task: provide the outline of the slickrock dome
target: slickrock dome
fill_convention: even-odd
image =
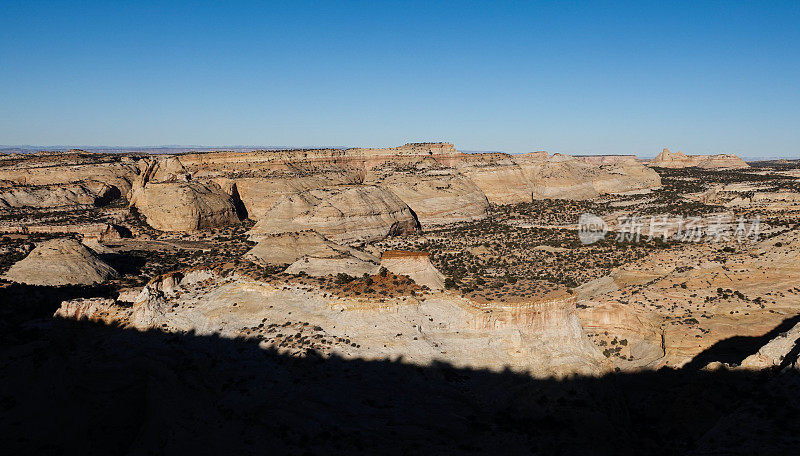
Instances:
[[[302,271],[310,276],[320,277],[330,275],[336,275],[341,273],[356,277],[366,274],[375,274],[378,269],[378,264],[371,262],[362,260],[349,255],[342,255],[335,257],[328,257],[324,258],[312,257],[304,257],[299,259],[290,265],[284,272],[291,274],[298,274]]]
[[[665,168],[677,168],[694,167],[710,169],[716,168],[725,169],[733,169],[750,168],[746,162],[736,155],[730,154],[704,155],[686,155],[679,151],[674,153],[665,148],[656,158],[650,161],[650,165]]]
[[[334,258],[344,255],[368,262],[377,264],[378,258],[349,247],[340,245],[330,241],[323,236],[313,231],[304,231],[296,233],[284,233],[262,237],[258,244],[245,254],[244,258],[263,265],[278,265],[291,264],[304,257],[323,258]]]
[[[146,218],[148,224],[154,228],[164,231],[191,231],[217,227],[238,223],[239,219],[233,199],[214,183],[193,182],[151,182],[140,188],[134,190],[131,200],[131,205],[137,208]]]
[[[251,238],[260,239],[263,235],[298,231],[313,229],[333,241],[348,244],[382,239],[389,235],[414,232],[418,227],[418,222],[407,205],[390,191],[376,186],[350,186],[341,188],[322,190],[314,190],[281,198],[250,231]]]
[[[486,217],[489,203],[483,192],[472,181],[461,175],[440,174],[422,175],[411,173],[396,173],[383,180],[379,185],[388,189],[396,195],[412,209],[423,227],[465,221],[479,220]]]
[[[99,259],[94,252],[76,240],[68,239],[56,239],[44,242],[37,246],[27,257],[13,265],[3,277],[8,280],[33,285],[49,286],[70,285],[86,285],[100,283],[118,274],[113,268]]]
[[[444,289],[444,276],[431,264],[429,254],[425,252],[397,251],[390,250],[383,253],[381,257],[381,266],[398,275],[407,275],[419,285],[428,287],[432,290],[439,290]]]

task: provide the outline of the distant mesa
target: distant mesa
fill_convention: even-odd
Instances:
[[[23,160],[9,159],[0,170],[0,208],[105,206],[113,201],[123,201],[142,215],[148,226],[161,231],[184,232],[220,228],[248,219],[256,222],[249,234],[254,241],[271,234],[290,233],[312,229],[336,244],[353,245],[451,223],[479,220],[487,216],[490,204],[517,204],[539,199],[589,199],[602,195],[649,191],[662,185],[658,173],[630,156],[578,157],[541,151],[518,155],[499,153],[462,153],[448,142],[418,142],[390,148],[263,150],[198,152],[156,156],[142,153],[112,154],[71,152],[29,155]]]
[[[749,168],[748,164],[738,156],[731,154],[703,155],[687,155],[680,152],[672,152],[665,147],[660,154],[654,159],[649,162],[650,166],[666,168],[680,168],[693,167],[711,169],[736,169]]]

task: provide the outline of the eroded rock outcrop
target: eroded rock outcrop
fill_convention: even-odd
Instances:
[[[335,243],[330,241],[323,236],[313,231],[304,231],[297,233],[283,233],[261,237],[257,245],[245,254],[244,258],[262,265],[280,265],[291,264],[306,256],[321,259],[348,256],[367,262],[377,263],[377,258],[353,248]]]
[[[310,229],[315,231],[335,242],[349,244],[377,240],[392,235],[414,232],[420,225],[407,205],[390,191],[376,186],[350,186],[331,189],[315,190],[282,197],[249,232],[252,239],[259,239],[262,235],[304,231]]]
[[[409,277],[418,285],[425,286],[432,290],[444,290],[444,276],[431,264],[428,252],[422,252],[400,251],[393,250],[382,253],[380,265],[388,270],[397,275],[405,275]]]
[[[746,369],[761,369],[787,367],[791,366],[795,368],[800,368],[798,364],[798,353],[800,353],[800,324],[797,324],[788,331],[780,334],[762,347],[754,354],[745,358],[739,367]]]
[[[750,166],[736,155],[730,154],[704,155],[687,155],[680,152],[672,152],[665,148],[656,158],[650,161],[651,166],[667,168],[683,168],[688,167],[734,169],[747,168]]]
[[[216,184],[210,182],[206,183],[193,181],[189,182],[151,182],[133,191],[130,204],[146,217],[147,223],[154,228],[164,231],[192,231],[218,227],[238,223],[239,219],[233,199]]]
[[[457,170],[472,181],[486,196],[490,203],[499,204],[514,204],[532,201],[532,189],[529,181],[518,164],[508,154],[474,154],[466,155],[455,165]]]
[[[339,274],[344,274],[354,277],[359,277],[365,274],[371,275],[376,273],[378,269],[378,265],[374,262],[366,261],[348,254],[343,254],[335,256],[321,257],[305,256],[292,263],[284,272],[291,274],[297,274],[304,273],[312,277],[335,276]]]
[[[63,206],[100,206],[122,195],[118,188],[96,181],[89,181],[81,183],[61,185],[35,186],[13,186],[9,188],[0,188],[0,208],[6,207],[17,208],[25,207],[40,208],[47,208]]]
[[[117,275],[116,271],[110,266],[98,258],[93,251],[74,239],[65,238],[46,241],[38,245],[27,257],[13,265],[3,277],[11,281],[33,285],[51,286],[68,285],[88,285],[101,283]]]
[[[541,153],[514,155],[515,162],[519,164],[526,177],[530,181],[533,197],[537,199],[549,198],[556,199],[588,199],[607,194],[616,194],[653,189],[662,186],[658,173],[630,157],[618,158],[611,160],[602,160],[607,157],[573,157],[557,153],[551,157]]]
[[[445,360],[457,366],[496,370],[515,369],[537,376],[560,376],[573,374],[598,375],[610,371],[611,365],[586,337],[575,314],[574,299],[565,294],[534,302],[509,304],[499,303],[480,304],[448,293],[427,294],[422,300],[412,296],[374,300],[342,298],[312,287],[263,283],[223,272],[203,281],[175,280],[166,286],[155,280],[141,292],[127,321],[139,329],[158,328],[165,331],[194,331],[197,335],[216,334],[222,337],[259,336],[262,348],[275,348],[282,352],[300,354],[297,344],[284,342],[293,332],[308,330],[307,337],[291,340],[314,342],[318,354],[370,360],[403,358],[404,362],[423,365]],[[303,322],[288,327],[287,316],[293,322]],[[272,321],[280,326],[280,332],[273,329]]]
[[[486,217],[489,205],[486,195],[470,180],[462,176],[445,173],[428,174],[406,173],[396,173],[383,180],[380,185],[395,194],[413,210],[423,228],[443,224],[466,221],[478,220]]]
[[[236,195],[244,207],[248,218],[258,221],[263,218],[276,202],[285,196],[298,194],[306,191],[336,187],[337,186],[358,184],[360,177],[353,172],[343,169],[338,172],[327,172],[305,175],[280,174],[261,177],[223,177],[214,179],[223,189],[236,189]],[[232,191],[227,192],[233,196]]]

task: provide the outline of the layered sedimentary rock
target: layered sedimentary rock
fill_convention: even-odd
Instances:
[[[478,220],[486,217],[489,204],[486,195],[470,180],[463,176],[442,173],[421,175],[413,173],[398,173],[390,176],[382,181],[380,185],[395,194],[413,210],[423,228],[442,224],[466,221]]]
[[[95,253],[76,240],[67,238],[47,241],[40,244],[25,258],[12,266],[3,277],[11,281],[33,285],[53,286],[66,285],[87,285],[101,283],[117,275],[116,271],[110,266],[98,258]]]
[[[262,219],[275,203],[284,196],[298,194],[306,191],[329,188],[344,185],[357,184],[360,177],[344,169],[337,172],[320,173],[311,175],[294,175],[285,173],[263,177],[223,177],[214,179],[222,188],[231,189],[227,192],[233,196],[233,190],[235,189],[236,196],[242,203],[249,218],[256,221]]]
[[[190,182],[148,182],[145,186],[135,189],[132,193],[130,204],[146,217],[147,223],[154,228],[164,231],[191,231],[219,227],[240,222],[233,199],[216,184],[192,181]]]
[[[310,257],[323,259],[344,256],[354,257],[363,261],[377,263],[377,258],[347,246],[340,245],[330,241],[323,236],[313,231],[305,231],[297,233],[284,233],[260,237],[258,244],[245,254],[244,258],[253,262],[265,265],[280,265],[291,264],[304,257]]]
[[[687,155],[680,152],[672,152],[665,148],[656,158],[650,161],[651,166],[667,168],[683,168],[687,167],[710,168],[737,169],[750,167],[739,157],[732,154],[702,155]]]
[[[378,269],[378,265],[373,262],[363,260],[347,254],[342,254],[337,256],[319,257],[305,256],[292,263],[284,272],[291,274],[297,274],[304,273],[310,276],[319,277],[332,275],[345,274],[350,276],[359,277],[365,274],[375,274]]]
[[[800,368],[798,364],[798,353],[800,353],[800,323],[785,332],[780,334],[758,350],[758,352],[744,359],[740,367],[746,369],[760,369],[789,367]]]
[[[115,299],[103,298],[81,298],[62,302],[60,306],[53,315],[55,317],[79,320],[83,319],[111,324],[117,322],[126,317],[129,313],[127,309],[116,304]]]
[[[457,170],[472,181],[486,196],[490,203],[499,204],[513,204],[530,202],[532,198],[532,190],[530,182],[526,177],[522,170],[512,157],[506,154],[475,154],[473,155],[466,155],[455,165]]]
[[[428,252],[394,251],[385,251],[381,256],[380,266],[397,275],[406,275],[419,285],[427,287],[432,290],[440,290],[444,289],[444,276],[431,264]]]
[[[606,157],[575,157],[559,154],[549,157],[544,153],[514,155],[514,160],[522,169],[531,186],[533,198],[572,199],[588,199],[607,194],[614,194],[653,189],[661,186],[660,177],[655,171],[646,167],[634,159],[616,156],[614,160],[602,160]]]
[[[126,195],[141,171],[135,161],[118,157],[90,154],[56,154],[37,157],[5,161],[0,169],[0,180],[12,183],[16,186],[38,187],[48,189],[55,190],[61,187],[73,187],[83,185],[91,186],[101,184],[116,188],[121,196]],[[60,205],[74,204],[68,200],[64,200]]]
[[[85,205],[100,206],[120,196],[120,190],[103,182],[93,181],[88,181],[83,183],[50,185],[44,186],[12,186],[5,188],[0,188],[0,208],[6,207],[19,208],[23,207],[44,208]]]
[[[737,247],[743,252],[729,255],[718,261],[721,245],[714,243],[693,245],[691,249],[658,252],[614,270],[611,275],[578,288],[579,315],[587,329],[608,352],[617,367],[624,369],[667,366],[677,367],[688,366],[701,368],[714,361],[736,364],[749,354],[739,357],[735,345],[724,341],[737,337],[761,338],[783,323],[788,317],[800,314],[800,294],[796,290],[800,269],[800,233],[793,229],[753,244],[752,239],[743,240]],[[625,338],[626,345],[610,344],[615,338],[618,342]],[[631,350],[637,345],[645,349],[638,352]]]
[[[446,361],[456,366],[501,370],[509,368],[528,372],[536,376],[567,375],[576,373],[595,375],[608,372],[611,365],[586,337],[575,314],[575,299],[563,293],[543,300],[511,304],[496,303],[479,305],[467,299],[446,293],[427,294],[422,300],[412,296],[385,299],[381,301],[342,298],[312,287],[279,286],[219,273],[213,273],[201,281],[182,277],[154,280],[143,289],[128,315],[120,315],[121,321],[142,329],[158,327],[166,331],[194,331],[198,334],[218,334],[223,337],[261,334],[263,348],[285,347],[281,342],[293,329],[283,324],[288,318],[303,324],[297,328],[314,329],[316,335],[309,340],[335,341],[317,349],[320,354],[362,359],[394,359],[401,355],[404,362],[418,364]],[[279,337],[263,323],[271,322],[282,325]]]
[[[178,181],[183,182],[189,181],[191,177],[178,157],[163,157],[153,160],[141,161],[142,169],[139,179],[142,185],[148,182],[174,182]]]
[[[427,226],[479,219],[485,216],[489,204],[511,204],[529,202],[533,198],[590,198],[598,195],[654,188],[660,184],[657,175],[628,157],[572,157],[541,152],[516,156],[502,153],[462,154],[450,143],[411,143],[399,147],[382,149],[364,148],[195,153],[166,156],[91,154],[80,152],[44,154],[5,160],[0,167],[0,207],[50,207],[81,204],[102,204],[120,196],[128,198],[147,218],[155,228],[167,230],[196,230],[234,222],[226,197],[232,201],[238,217],[261,221],[285,198],[303,199],[313,191],[338,192],[353,186],[375,185],[394,195],[416,214],[418,221]]]
[[[409,233],[418,229],[418,223],[408,206],[390,191],[374,186],[350,186],[332,189],[314,190],[282,197],[250,231],[251,238],[257,239],[263,235],[302,231],[311,229],[335,242],[347,244],[378,240],[390,235]]]

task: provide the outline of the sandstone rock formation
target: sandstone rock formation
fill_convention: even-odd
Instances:
[[[314,190],[282,197],[250,231],[251,238],[258,239],[264,235],[301,231],[311,229],[338,243],[350,244],[381,239],[389,235],[413,232],[418,228],[419,224],[407,205],[391,192],[376,186],[351,186],[332,189]]]
[[[110,324],[115,323],[126,317],[129,313],[127,309],[116,304],[115,300],[106,298],[81,298],[62,302],[60,306],[52,316],[61,318],[79,320],[85,319]]]
[[[512,157],[506,154],[475,154],[464,156],[456,165],[456,169],[471,180],[486,196],[490,203],[499,204],[512,204],[530,202],[532,198],[532,191],[530,182]]]
[[[33,285],[53,286],[66,285],[87,285],[101,283],[117,275],[113,268],[99,259],[90,249],[73,239],[66,238],[47,241],[40,244],[25,258],[12,266],[3,277],[11,281]]]
[[[92,191],[103,185],[115,188],[119,195],[125,196],[140,173],[140,168],[135,162],[125,161],[117,156],[93,154],[77,154],[66,153],[46,156],[17,158],[13,160],[6,160],[0,168],[0,182],[4,181],[13,183],[14,187],[39,189],[58,193],[60,188],[74,188],[83,186]],[[59,206],[73,204],[69,199],[58,201],[56,196],[53,196]],[[69,198],[69,192],[61,192],[62,196]],[[36,200],[48,198],[37,194]],[[78,204],[84,204],[82,199]]]
[[[161,157],[159,158],[142,162],[143,169],[139,179],[142,186],[148,182],[187,182],[192,178],[185,168],[178,157]]]
[[[363,260],[347,254],[341,254],[343,255],[322,257],[305,256],[292,263],[284,272],[290,274],[297,274],[304,273],[310,276],[319,277],[332,275],[345,274],[349,276],[357,277],[367,274],[372,275],[378,271],[378,265],[373,262]]]
[[[280,265],[291,264],[304,257],[310,257],[322,259],[349,256],[367,262],[377,263],[378,259],[368,254],[347,246],[340,245],[330,241],[323,236],[313,231],[304,231],[297,233],[283,233],[265,236],[261,237],[257,245],[245,254],[244,258],[262,265]]]
[[[226,191],[241,201],[249,218],[256,221],[261,220],[277,201],[284,196],[293,195],[312,190],[322,189],[345,185],[359,184],[359,177],[345,169],[338,172],[318,173],[311,175],[293,175],[279,174],[262,177],[219,177],[212,179],[224,189],[231,189],[235,188],[235,196],[232,190]]]
[[[522,169],[531,186],[534,198],[571,199],[588,199],[607,194],[615,194],[653,189],[661,186],[661,180],[657,173],[631,158],[618,158],[604,161],[602,157],[573,157],[557,153],[550,158],[544,153],[514,155],[514,160]]]
[[[421,175],[416,173],[396,173],[383,180],[380,185],[395,194],[413,210],[423,228],[442,224],[482,219],[486,217],[488,206],[487,196],[470,180],[462,176],[443,173],[433,173]]]
[[[385,251],[381,256],[381,266],[397,275],[405,275],[411,278],[417,285],[425,286],[432,290],[440,290],[444,289],[444,276],[431,264],[428,252],[392,251]]]
[[[651,166],[667,168],[682,168],[689,167],[734,169],[747,168],[750,166],[736,155],[730,154],[704,155],[686,155],[679,151],[674,153],[665,148],[656,158],[650,161]]]
[[[800,322],[788,331],[779,335],[760,348],[758,352],[744,359],[739,367],[746,369],[755,369],[753,370],[791,366],[796,369],[800,367],[798,364],[798,354],[800,351]]]
[[[192,231],[223,226],[239,222],[234,202],[217,184],[192,181],[190,182],[149,182],[142,187],[134,190],[132,194],[130,204],[146,217],[147,223],[154,228],[164,231]]]
[[[8,188],[0,188],[0,208],[6,207],[19,208],[23,207],[42,208],[83,205],[90,206],[99,206],[121,195],[119,189],[98,181],[87,181],[87,182],[63,185],[59,184],[44,186],[19,186],[15,185]]]
[[[304,323],[297,328],[315,328],[317,336],[311,340],[346,341],[319,347],[320,354],[362,359],[393,359],[401,355],[405,362],[423,365],[442,359],[456,366],[501,370],[509,368],[528,372],[536,376],[561,376],[576,373],[596,375],[610,371],[610,364],[586,337],[575,314],[574,298],[563,294],[540,301],[509,305],[479,304],[450,294],[436,293],[419,300],[413,296],[375,301],[337,297],[312,287],[280,286],[212,272],[210,279],[195,282],[184,278],[170,279],[168,284],[156,280],[143,289],[129,316],[121,315],[122,320],[140,329],[158,327],[166,331],[195,331],[198,335],[217,334],[223,337],[234,337],[259,331],[263,348],[273,347],[295,330],[284,326],[279,337],[262,322],[285,322],[289,314],[291,321]]]

